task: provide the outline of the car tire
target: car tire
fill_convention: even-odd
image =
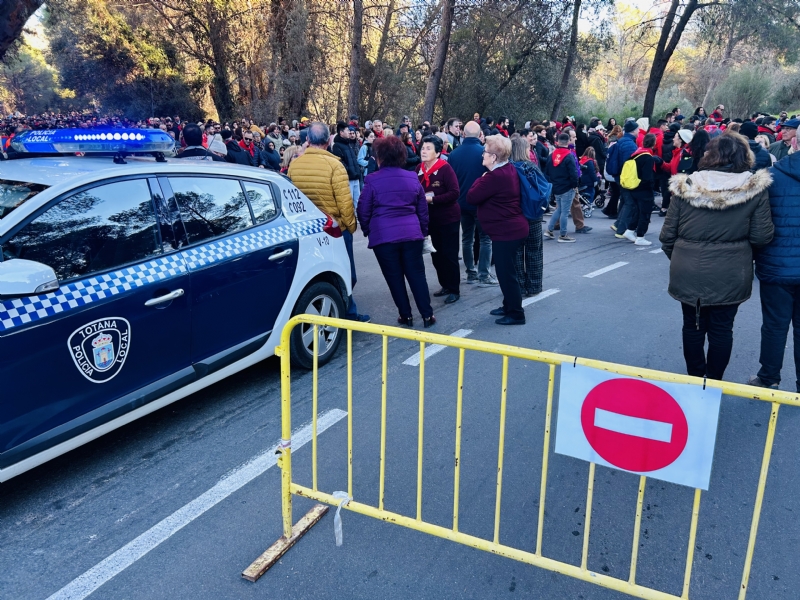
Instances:
[[[307,288],[300,296],[292,313],[292,317],[301,314],[314,314],[336,318],[344,318],[345,314],[344,300],[336,287],[326,282],[316,282]],[[293,328],[290,340],[290,355],[292,364],[305,369],[313,369],[313,325],[302,323]],[[331,360],[337,350],[344,332],[337,328],[327,327],[319,327],[318,365],[322,366]]]

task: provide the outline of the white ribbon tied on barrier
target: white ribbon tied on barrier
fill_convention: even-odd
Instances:
[[[335,498],[340,501],[334,517],[334,526],[335,542],[337,547],[342,545],[343,541],[342,523],[340,513],[342,507],[347,505],[352,498],[344,491],[336,491],[331,495]]]

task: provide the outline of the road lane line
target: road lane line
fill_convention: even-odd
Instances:
[[[426,361],[432,356],[444,350],[447,346],[437,344],[433,344],[425,347],[425,359]],[[420,362],[420,353],[417,352],[403,362],[403,364],[413,366],[419,366]],[[450,334],[450,336],[462,338],[466,337],[472,333],[472,330],[464,329],[460,329]]]
[[[544,299],[553,295],[560,292],[560,289],[554,289],[556,288],[546,290],[533,297],[529,298],[523,300],[522,305],[524,307]]]
[[[649,251],[649,253],[657,254],[662,252],[662,249],[660,248],[657,249]]]
[[[589,278],[593,278],[600,275],[616,269],[629,264],[628,262],[618,262],[598,270],[585,275],[582,277]]]
[[[50,596],[47,600],[83,600],[104,584],[137,561],[201,515],[269,469],[276,465],[279,445],[275,446],[253,457],[246,463],[224,475],[217,484],[152,527]],[[347,413],[339,409],[333,409],[319,416],[317,423],[317,431],[318,435],[345,417]],[[312,440],[312,426],[310,422],[292,434],[292,449],[294,452]]]
[[[671,443],[673,424],[608,411],[596,407],[594,422],[596,427],[627,435],[650,439],[662,442]]]

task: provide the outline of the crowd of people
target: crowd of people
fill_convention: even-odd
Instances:
[[[731,357],[734,321],[739,305],[751,296],[754,268],[759,279],[763,317],[760,370],[749,383],[777,389],[789,325],[800,325],[800,159],[796,135],[800,120],[795,115],[755,113],[744,119],[726,117],[724,104],[707,114],[702,106],[686,117],[677,107],[652,123],[647,117],[580,123],[568,116],[559,122],[530,120],[520,129],[513,120],[474,114],[472,120],[448,119],[436,125],[425,121],[414,127],[407,115],[395,126],[377,119],[361,123],[355,115],[332,126],[305,118],[259,125],[252,121],[184,123],[178,116],[134,122],[91,115],[52,115],[0,121],[9,139],[28,128],[83,127],[158,127],[176,139],[176,156],[185,159],[224,161],[281,172],[341,227],[350,259],[353,287],[357,280],[352,239],[359,225],[376,257],[398,311],[398,324],[413,326],[413,314],[406,282],[426,328],[436,323],[423,257],[430,253],[439,288],[433,295],[449,305],[459,301],[462,291],[461,262],[469,285],[499,287],[504,301],[491,313],[501,325],[525,324],[523,299],[542,292],[544,239],[568,244],[594,229],[585,224],[583,210],[586,201],[602,208],[615,238],[646,247],[653,243],[646,238],[652,214],[664,218],[659,240],[670,263],[669,294],[682,304],[684,353],[688,374],[721,380]],[[352,297],[348,301],[348,318],[369,322]],[[800,335],[795,327],[795,362],[800,372]],[[570,216],[576,236],[568,233]]]

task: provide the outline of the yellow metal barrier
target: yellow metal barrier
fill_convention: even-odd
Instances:
[[[329,507],[318,504],[295,525],[292,514],[292,494],[336,506],[341,500],[317,489],[317,452],[318,376],[317,345],[319,327],[332,326],[347,331],[347,433],[348,497],[353,498],[353,415],[352,331],[382,335],[380,468],[378,507],[351,500],[343,507],[348,510],[523,562],[647,600],[688,600],[702,490],[695,489],[682,593],[678,596],[636,584],[636,572],[646,477],[641,476],[638,489],[629,579],[624,580],[588,570],[587,565],[595,470],[595,464],[590,462],[587,492],[587,504],[580,567],[543,556],[542,545],[554,386],[557,365],[567,362],[626,376],[720,388],[724,394],[771,403],[771,415],[765,442],[738,600],[745,600],[779,410],[781,404],[800,407],[800,395],[727,382],[708,380],[682,375],[500,344],[385,326],[303,314],[292,318],[285,326],[277,353],[281,360],[282,402],[282,441],[278,463],[282,471],[283,536],[242,574],[247,580],[256,581],[312,526],[324,515]],[[504,545],[499,540],[507,390],[509,357],[550,364],[545,422],[539,509],[535,551],[531,552]],[[466,350],[502,356],[501,400],[494,533],[491,541],[458,531],[462,409],[465,355]],[[459,348],[457,399],[456,404],[453,523],[451,529],[422,521],[422,488],[425,357],[426,343]],[[415,518],[384,510],[386,436],[388,337],[418,341],[420,345],[419,415],[416,514]],[[314,326],[312,386],[312,487],[301,486],[292,480],[291,443],[291,397],[290,338],[293,328],[303,322]]]

